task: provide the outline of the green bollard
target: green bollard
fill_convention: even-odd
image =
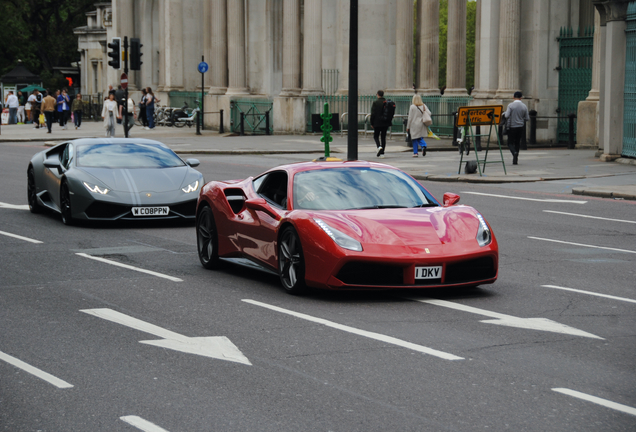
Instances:
[[[329,143],[333,141],[333,139],[330,134],[332,130],[331,122],[332,114],[329,113],[329,104],[324,102],[324,109],[321,115],[323,122],[321,129],[323,131],[323,135],[320,141],[325,143],[325,158],[328,158],[330,155],[330,150]]]

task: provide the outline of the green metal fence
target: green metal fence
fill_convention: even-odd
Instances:
[[[590,27],[574,32],[572,28],[561,28],[559,39],[559,65],[557,69],[559,73],[558,106],[559,119],[557,130],[559,142],[568,142],[569,125],[568,114],[576,114],[578,109],[578,103],[587,97],[591,88],[592,68],[593,38],[594,27]],[[576,123],[574,128],[576,132]]]
[[[632,1],[628,6],[626,28],[626,63],[625,78],[624,101],[624,115],[623,138],[623,144],[622,155],[629,157],[636,157],[636,1]]]
[[[201,102],[201,92],[169,91],[169,106],[179,108],[183,107],[187,103],[188,107],[192,109],[197,106],[196,100],[197,101]]]
[[[266,134],[266,123],[265,113],[269,111],[269,134],[273,134],[273,102],[268,99],[238,99],[230,101],[230,126],[232,132],[240,132],[240,123],[241,113],[245,114],[244,127],[244,132],[250,134]]]
[[[441,96],[426,96],[421,98],[433,114],[433,122],[432,131],[438,135],[453,136],[453,118],[451,114],[456,111],[458,107],[469,105],[472,97],[447,97]],[[311,115],[321,113],[325,102],[329,104],[330,113],[336,113],[340,116],[343,129],[348,129],[349,118],[346,114],[348,107],[348,95],[322,95],[308,97],[307,104],[307,132],[312,132]],[[397,96],[385,95],[386,98],[396,102],[396,110],[392,130],[398,132],[402,131],[404,118],[408,113],[412,100],[412,96]],[[363,95],[358,97],[358,130],[363,130],[365,126],[365,114],[370,114],[372,104],[377,99],[377,95]]]

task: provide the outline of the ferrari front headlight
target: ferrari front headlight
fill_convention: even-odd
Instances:
[[[490,230],[483,217],[479,214],[476,215],[479,221],[479,225],[478,232],[476,238],[478,242],[479,246],[483,247],[491,243],[492,239],[492,235]]]
[[[109,191],[107,188],[103,187],[104,188],[97,186],[99,185],[92,185],[86,182],[83,182],[84,186],[91,192],[93,193],[97,193],[103,195],[107,194]]]
[[[359,252],[363,250],[361,243],[349,236],[334,228],[330,226],[320,219],[314,217],[314,220],[323,231],[337,244],[342,248]]]
[[[198,190],[199,185],[199,181],[198,180],[188,185],[187,187],[181,189],[185,193],[190,193]]]

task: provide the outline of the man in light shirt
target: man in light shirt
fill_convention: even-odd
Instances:
[[[19,105],[19,101],[16,95],[14,95],[13,91],[9,91],[6,101],[6,105],[9,109],[9,120],[8,124],[17,124],[17,113]]]
[[[517,165],[521,137],[524,129],[525,122],[529,120],[529,114],[528,109],[525,104],[521,101],[522,95],[520,91],[514,92],[514,101],[509,104],[504,114],[508,131],[508,146],[513,156],[513,165]]]

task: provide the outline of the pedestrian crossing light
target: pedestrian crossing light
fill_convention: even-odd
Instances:
[[[112,38],[112,42],[107,44],[110,50],[107,55],[112,58],[109,60],[108,65],[116,69],[121,69],[121,38],[117,37]]]
[[[139,38],[131,38],[130,56],[130,60],[131,70],[140,70],[143,63],[141,60],[142,53],[141,50],[142,45]]]

